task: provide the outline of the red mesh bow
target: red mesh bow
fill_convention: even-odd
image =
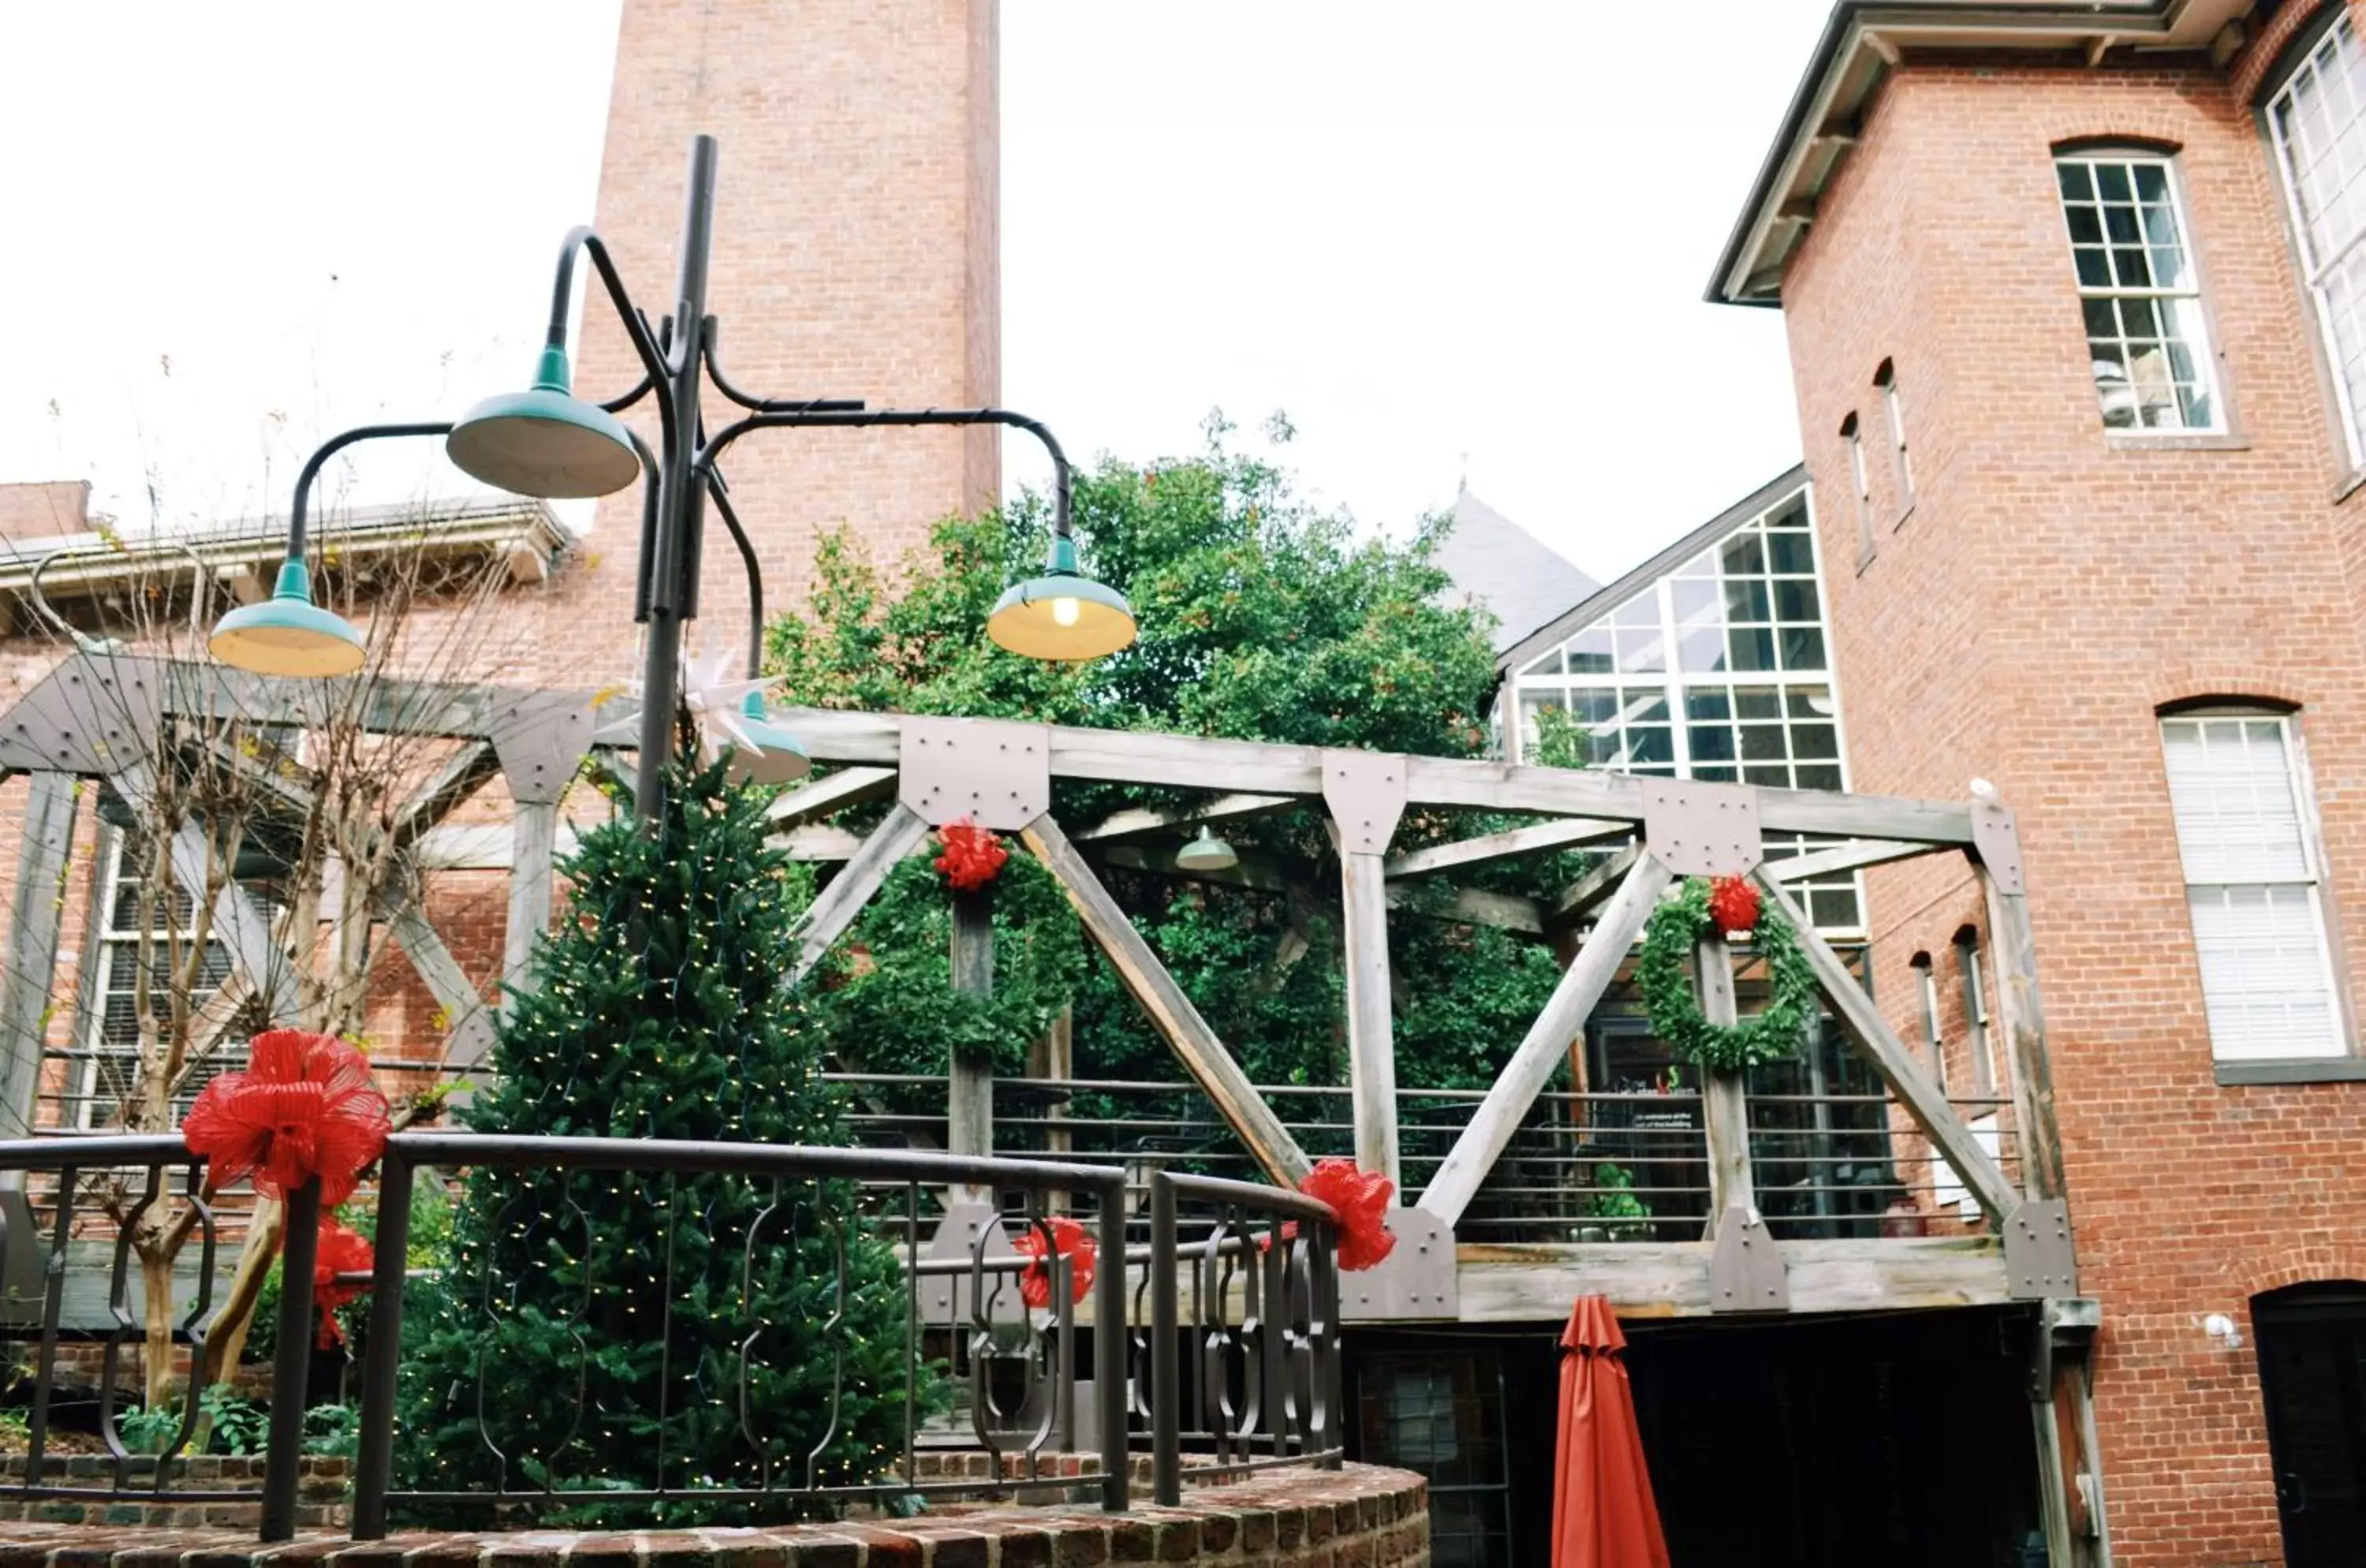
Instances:
[[[1082,1303],[1094,1279],[1098,1247],[1080,1223],[1067,1216],[1052,1216],[1045,1222],[1052,1233],[1054,1254],[1069,1260],[1073,1302]],[[1051,1270],[1042,1259],[1045,1244],[1041,1229],[1031,1224],[1012,1242],[1015,1251],[1036,1260],[1020,1272],[1020,1296],[1028,1307],[1041,1310],[1051,1305]]]
[[[1327,1158],[1319,1162],[1299,1186],[1301,1192],[1329,1205],[1335,1211],[1339,1229],[1337,1254],[1339,1267],[1345,1271],[1358,1271],[1375,1267],[1392,1252],[1396,1237],[1385,1225],[1394,1191],[1393,1183],[1384,1175],[1364,1172],[1349,1159]]]
[[[937,835],[943,852],[932,863],[952,888],[958,892],[974,891],[991,884],[1008,857],[996,834],[965,818],[941,827]]]
[[[348,1284],[338,1280],[339,1274],[371,1270],[374,1261],[373,1243],[332,1218],[323,1219],[318,1234],[316,1258],[313,1272],[315,1303],[320,1315],[317,1345],[326,1350],[344,1341],[344,1330],[335,1313],[371,1288],[366,1284]]]
[[[184,1120],[184,1141],[190,1153],[208,1157],[212,1185],[223,1187],[252,1171],[256,1192],[280,1200],[315,1175],[321,1179],[322,1205],[334,1205],[353,1194],[361,1171],[381,1153],[389,1129],[389,1104],[372,1082],[366,1061],[354,1046],[332,1036],[277,1029],[254,1036],[248,1070],[221,1074],[208,1083]]]
[[[1747,933],[1756,927],[1761,914],[1761,894],[1752,882],[1739,876],[1722,876],[1712,880],[1707,907],[1710,918],[1719,931],[1734,934]]]

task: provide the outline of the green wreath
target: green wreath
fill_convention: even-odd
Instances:
[[[1736,1071],[1793,1055],[1817,1007],[1818,982],[1788,924],[1764,903],[1749,935],[1770,969],[1771,995],[1762,1013],[1729,1026],[1712,1023],[1704,1016],[1687,962],[1711,925],[1709,882],[1688,877],[1675,897],[1655,910],[1646,927],[1635,976],[1651,1026],[1676,1057],[1713,1069]]]

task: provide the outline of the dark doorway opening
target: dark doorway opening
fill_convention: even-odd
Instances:
[[[2289,1568],[2350,1568],[2366,1562],[2366,1284],[2345,1282],[2298,1286],[2253,1298],[2252,1312],[2257,1354]]]
[[[2027,1534],[2039,1526],[2035,1453],[2026,1387],[2034,1315],[2023,1307],[1798,1319],[1625,1321],[1639,1421],[1674,1568],[1830,1568],[1896,1562],[1924,1568],[2019,1568]],[[1425,1331],[1350,1330],[1346,1341],[1350,1446],[1354,1458],[1420,1472],[1431,1481],[1433,1557],[1438,1568],[1546,1568],[1549,1559],[1558,1390],[1558,1325]]]

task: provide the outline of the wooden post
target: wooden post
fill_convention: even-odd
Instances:
[[[1261,1168],[1278,1185],[1293,1189],[1312,1170],[1312,1162],[1153,952],[1051,815],[1046,813],[1022,831],[1022,841],[1060,884],[1084,927],[1127,988]]]
[[[1584,945],[1423,1193],[1418,1204],[1450,1226],[1458,1220],[1512,1139],[1539,1092],[1613,980],[1671,879],[1667,867],[1648,852],[1636,860]]]
[[[1754,1189],[1749,1146],[1745,1073],[1738,1070],[1704,1070],[1702,1088],[1703,1120],[1708,1163],[1709,1209],[1705,1235],[1713,1239],[1721,1218],[1733,1205],[1754,1210]],[[1697,984],[1704,1017],[1714,1025],[1730,1026],[1739,1020],[1729,947],[1723,932],[1712,931],[1696,944]]]
[[[501,1017],[507,1018],[513,1001],[507,987],[525,988],[536,940],[547,931],[552,912],[554,867],[558,807],[555,803],[518,802],[513,805],[512,863],[502,976],[505,988],[498,1008]]]
[[[2065,1194],[2062,1151],[2035,962],[2035,953],[2025,894],[2003,892],[1984,867],[1979,871],[1988,908],[2001,1022],[2010,1044],[2007,1055],[2024,1192],[2031,1199],[2056,1199]]]
[[[959,1156],[988,1156],[993,1153],[992,1064],[990,1057],[956,1049],[950,1051],[948,1083],[947,1143],[950,1153]],[[951,985],[956,992],[983,997],[992,994],[995,944],[991,886],[954,895],[952,903]],[[958,1188],[954,1201],[990,1202],[993,1195],[990,1188]]]
[[[1351,1095],[1357,1164],[1365,1170],[1385,1174],[1392,1183],[1401,1184],[1390,969],[1388,961],[1387,896],[1381,854],[1341,851],[1346,982]]]
[[[1073,1003],[1063,1006],[1041,1037],[1030,1044],[1029,1076],[1042,1082],[1062,1083],[1073,1078]],[[1043,1108],[1045,1156],[1054,1160],[1065,1159],[1073,1150],[1073,1135],[1065,1125],[1070,1111],[1065,1100],[1053,1100]],[[1045,1198],[1049,1213],[1062,1213],[1067,1209],[1070,1194],[1054,1190]]]
[[[13,896],[6,972],[0,985],[0,1134],[10,1138],[31,1136],[37,1107],[43,1046],[57,955],[66,872],[78,805],[77,782],[72,774],[46,771],[33,773]]]
[[[444,1066],[452,1071],[474,1067],[490,1058],[496,1036],[493,1020],[478,991],[414,899],[405,897],[382,914],[395,940],[444,1012],[449,1039]]]

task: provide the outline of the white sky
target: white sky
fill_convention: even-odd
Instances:
[[[1283,409],[1300,433],[1284,457],[1308,490],[1391,530],[1451,501],[1458,479],[1600,577],[1609,577],[1792,463],[1799,446],[1779,316],[1702,304],[1699,292],[1827,9],[1826,0],[1697,0],[1681,8],[1566,0],[1004,0],[1004,400],[1050,422],[1073,452],[1144,457],[1196,448],[1201,418],[1219,405],[1248,434]],[[410,0],[399,8],[245,0],[236,6],[135,4],[10,7],[0,70],[0,209],[15,220],[0,254],[0,296],[14,307],[0,367],[0,480],[90,477],[101,505],[136,525],[156,503],[168,520],[276,509],[309,446],[352,423],[447,415],[529,370],[557,239],[592,209],[618,0]],[[461,490],[429,442],[367,458],[348,494],[364,501]],[[1012,448],[1013,480],[1037,478],[1031,455]]]

